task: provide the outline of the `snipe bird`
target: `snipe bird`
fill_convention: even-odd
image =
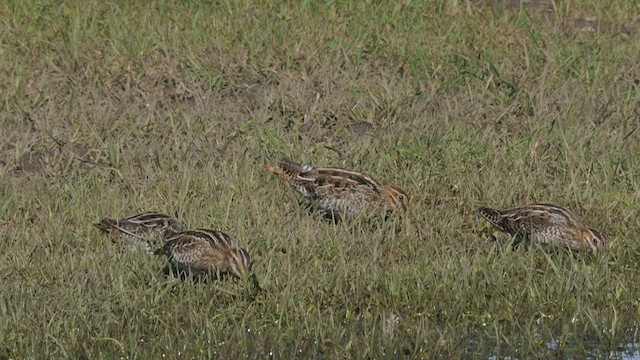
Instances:
[[[409,199],[406,193],[397,187],[393,186],[383,186],[371,177],[364,174],[339,168],[321,167],[315,167],[296,163],[286,158],[282,158],[278,165],[263,164],[261,168],[278,175],[295,189],[300,194],[313,202],[328,215],[351,217],[364,212],[382,210],[386,212],[397,211],[403,213],[407,212]]]
[[[147,212],[121,219],[115,219],[105,218],[95,225],[109,235],[114,243],[121,243],[126,247],[132,249],[143,249],[149,252],[164,243],[165,239],[183,230],[182,225],[176,218],[165,214],[154,212]]]
[[[168,256],[172,264],[180,271],[197,275],[209,273],[219,276],[228,273],[238,278],[243,278],[247,272],[251,270],[252,261],[248,252],[239,246],[235,239],[221,231],[199,229],[181,232],[168,239],[163,247],[154,252],[154,254]]]
[[[565,208],[547,204],[536,204],[511,209],[501,210],[484,207],[479,208],[478,213],[500,231],[511,235],[514,239],[513,247],[516,248],[521,241],[525,240],[527,244],[532,241],[545,245],[568,248],[574,251],[587,250],[589,249],[596,253],[604,250],[608,240],[603,234],[596,230],[585,226],[575,215]]]

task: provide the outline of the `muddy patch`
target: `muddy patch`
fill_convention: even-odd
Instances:
[[[73,143],[69,144],[61,144],[46,148],[32,148],[24,153],[17,161],[14,169],[12,173],[15,176],[36,175],[45,176],[51,176],[63,171],[67,171],[73,168],[83,171],[88,171],[96,167],[103,167],[107,165],[106,160],[106,156],[102,150],[92,148],[84,144],[78,143]]]
[[[365,121],[361,121],[345,126],[345,130],[349,135],[358,137],[371,134],[374,130],[374,126],[371,122]]]

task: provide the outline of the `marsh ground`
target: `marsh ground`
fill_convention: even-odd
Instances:
[[[640,228],[640,66],[640,9],[635,1],[526,1],[384,2],[380,3],[231,1],[201,2],[158,1],[148,4],[93,1],[3,2],[0,6],[0,284],[0,358],[57,357],[88,358],[203,358],[246,354],[249,358],[422,357],[618,357],[638,351]],[[192,284],[163,276],[164,259],[129,253],[112,244],[91,225],[102,217],[124,216],[149,210],[175,213],[187,226],[222,229],[234,235],[256,258],[254,269],[264,291],[255,296],[233,280]],[[300,197],[258,166],[285,156],[308,162],[357,169],[404,188],[411,197],[410,221],[371,222],[355,231],[352,223],[335,226],[306,211]],[[505,207],[532,202],[550,202],[570,208],[612,240],[604,256],[542,251],[500,251],[509,239],[488,242],[473,212],[478,205]]]

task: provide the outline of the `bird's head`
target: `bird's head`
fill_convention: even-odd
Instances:
[[[229,272],[235,276],[241,279],[251,270],[252,260],[246,249],[239,248],[234,251],[232,251],[229,264]]]
[[[409,199],[408,195],[402,190],[393,186],[389,186],[382,189],[382,192],[385,199],[387,210],[398,210],[404,213],[408,212]]]
[[[595,253],[604,251],[605,247],[608,242],[608,240],[606,236],[597,230],[590,228],[588,228],[582,231],[582,236],[585,241],[593,251]]]

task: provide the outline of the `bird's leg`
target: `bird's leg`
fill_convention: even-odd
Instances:
[[[524,239],[520,236],[516,235],[512,237],[512,243],[511,248],[512,246],[512,251],[516,251],[523,240]],[[525,242],[525,249],[528,250],[528,242]]]

